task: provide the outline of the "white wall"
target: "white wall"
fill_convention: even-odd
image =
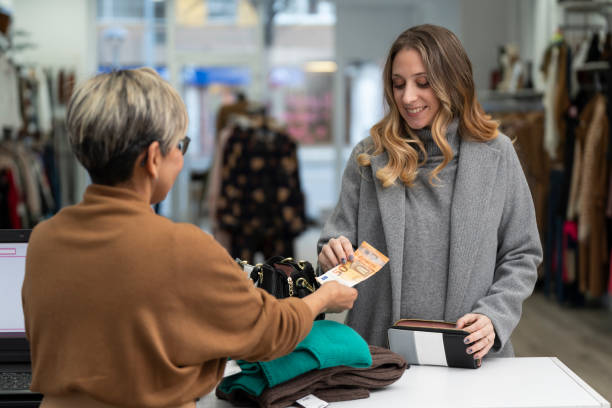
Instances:
[[[443,26],[454,32],[462,42],[473,64],[474,76],[477,90],[489,87],[490,72],[497,67],[497,50],[499,46],[509,43],[517,44],[524,59],[536,60],[534,41],[536,22],[533,18],[537,0],[430,0],[426,1],[408,0],[379,0],[375,2],[363,0],[336,0],[337,10],[336,43],[337,58],[349,62],[354,59],[374,60],[383,60],[393,40],[404,30],[414,25],[429,23]]]
[[[36,49],[24,50],[20,57],[20,61],[35,63],[45,67],[68,68],[75,68],[79,80],[94,73],[96,68],[95,11],[95,0],[55,0],[51,1],[29,0],[18,0],[13,2],[14,19],[14,28],[24,30],[30,34],[28,40],[36,45]]]
[[[371,60],[375,61],[384,59],[389,47],[397,35],[417,21],[417,8],[409,4],[390,4],[382,8],[380,4],[370,3],[358,5],[351,2],[345,6],[344,2],[338,2],[337,7],[336,40],[336,59],[345,62],[350,62],[354,60]]]
[[[472,62],[476,89],[488,89],[490,82],[490,72],[498,66],[497,51],[499,46],[510,43],[516,44],[519,48],[521,61],[531,61],[533,65],[533,72],[537,74],[540,57],[554,30],[552,26],[556,27],[557,21],[552,15],[556,13],[556,0],[462,0],[460,38]],[[537,14],[536,7],[541,7],[544,3],[549,3],[544,13]],[[546,24],[542,17],[553,22]]]
[[[336,52],[337,58],[347,60],[355,59],[370,60],[384,60],[391,44],[400,33],[411,26],[428,23],[445,26],[452,31],[457,32],[461,27],[460,15],[462,2],[455,0],[430,0],[426,1],[408,0],[379,0],[375,2],[362,0],[336,0],[337,13],[336,36]]]
[[[523,17],[530,5],[531,0],[462,0],[463,5],[461,11],[461,33],[460,38],[472,62],[476,89],[485,89],[489,87],[491,71],[498,66],[497,58],[499,46],[510,43],[518,45],[523,58],[528,55],[532,60],[532,49],[525,45],[534,40],[528,29],[533,29],[531,20],[525,26]]]
[[[516,43],[517,39],[514,35],[514,30],[510,30],[512,25],[509,21],[512,17],[513,5],[514,1],[498,0],[463,0],[463,6],[461,14],[461,40],[472,62],[474,77],[477,89],[488,88],[490,73],[497,65],[497,51],[500,46],[509,42]]]

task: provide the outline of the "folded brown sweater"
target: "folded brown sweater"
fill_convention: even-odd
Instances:
[[[242,406],[254,406],[276,408],[283,408],[291,405],[297,400],[307,395],[312,394],[325,401],[332,402],[369,398],[369,390],[381,388],[393,383],[401,377],[408,366],[405,360],[399,355],[387,349],[375,346],[369,346],[373,362],[371,367],[365,368],[355,368],[344,366],[333,367],[321,370],[314,370],[299,376],[289,381],[267,389],[258,397],[239,391],[226,394],[222,392],[217,387],[216,393],[217,397],[230,401],[233,405]]]

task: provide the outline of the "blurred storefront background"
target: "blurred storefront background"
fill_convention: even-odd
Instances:
[[[337,199],[341,173],[351,147],[366,135],[371,125],[381,118],[383,112],[381,70],[388,47],[398,33],[410,26],[425,22],[443,25],[457,33],[472,58],[478,88],[487,88],[489,71],[497,66],[496,46],[510,42],[519,44],[524,58],[533,60],[536,53],[532,37],[535,0],[481,2],[476,0],[433,0],[426,2],[403,0],[382,0],[375,2],[355,0],[59,0],[52,2],[29,0],[3,1],[13,16],[15,30],[25,32],[36,47],[20,54],[19,59],[54,66],[69,66],[75,69],[80,80],[94,73],[120,67],[151,66],[181,91],[191,118],[189,134],[193,142],[181,178],[161,208],[164,214],[178,220],[192,220],[201,213],[194,202],[192,174],[205,172],[209,168],[215,147],[215,119],[218,109],[242,93],[250,100],[264,105],[269,115],[285,126],[293,139],[298,143],[302,184],[305,192],[308,218],[321,223]],[[82,171],[76,184],[82,190],[88,181]]]

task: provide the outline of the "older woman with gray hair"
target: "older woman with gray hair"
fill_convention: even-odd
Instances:
[[[196,398],[210,392],[222,378],[227,358],[254,360],[272,359],[288,353],[308,334],[315,316],[324,311],[339,311],[351,307],[358,293],[353,289],[330,283],[303,299],[294,298],[278,300],[252,284],[224,249],[210,236],[191,224],[175,223],[154,213],[150,207],[167,195],[183,165],[183,157],[190,139],[185,136],[188,120],[185,107],[177,92],[151,69],[143,68],[99,75],[87,81],[77,89],[68,106],[67,123],[73,152],[89,173],[93,182],[87,189],[81,202],[62,211],[33,229],[28,250],[22,294],[27,336],[31,345],[33,379],[31,390],[44,393],[42,407],[194,407]]]

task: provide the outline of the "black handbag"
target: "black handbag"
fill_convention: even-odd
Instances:
[[[256,286],[265,290],[274,296],[279,299],[290,297],[292,296],[302,298],[316,291],[321,285],[316,281],[314,269],[311,263],[303,260],[297,261],[292,258],[285,258],[281,256],[275,256],[270,258],[263,263],[251,266],[245,261],[237,259],[238,264],[246,270],[251,269],[249,274],[250,278]],[[325,318],[323,313],[316,318],[319,319]]]

